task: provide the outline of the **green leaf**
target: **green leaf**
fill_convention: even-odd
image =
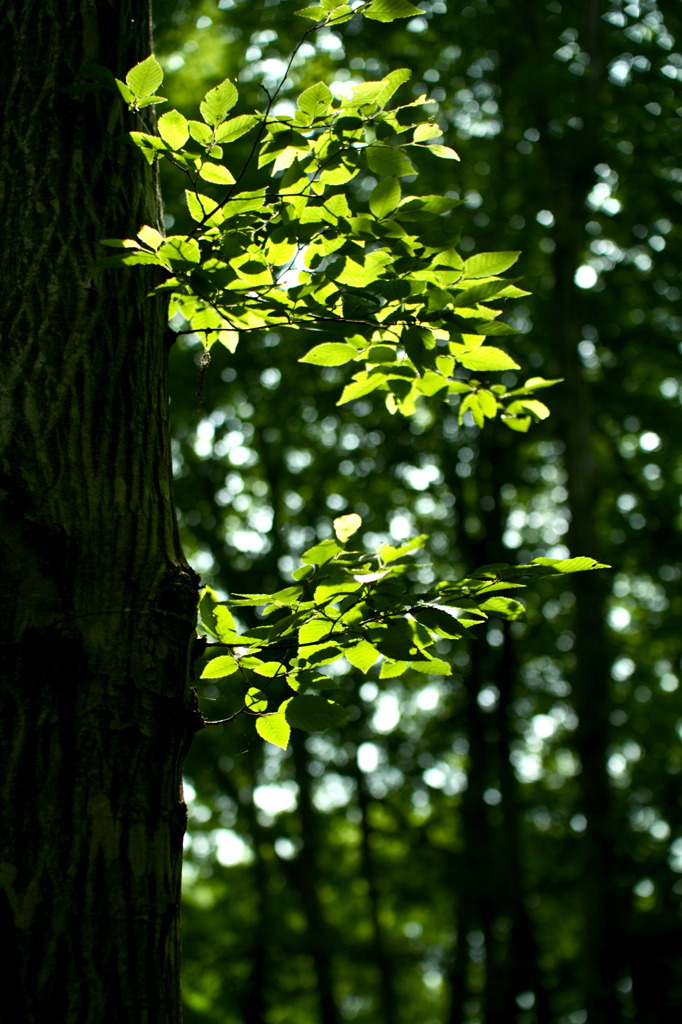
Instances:
[[[329,538],[315,545],[303,552],[301,556],[301,561],[307,564],[325,563],[329,561],[336,555],[341,553],[342,549],[338,543],[333,539]]]
[[[189,128],[187,119],[177,110],[172,110],[163,114],[158,120],[157,127],[159,134],[164,141],[174,150],[182,148],[189,138]]]
[[[367,148],[366,153],[367,164],[371,171],[384,177],[398,177],[416,174],[416,169],[404,153],[397,149],[381,144],[373,144]]]
[[[456,639],[461,638],[464,632],[461,625],[455,617],[442,609],[431,607],[416,608],[412,613],[417,620],[439,636]]]
[[[348,718],[348,712],[338,704],[321,696],[311,695],[297,695],[289,699],[285,712],[286,720],[290,726],[307,731],[314,731],[323,730],[342,723]]]
[[[341,405],[361,398],[380,388],[384,388],[385,386],[381,377],[377,373],[370,377],[366,373],[362,373],[351,383],[345,386],[341,396],[336,404]]]
[[[258,657],[241,659],[243,666],[253,671],[257,674],[269,678],[273,678],[282,672],[282,663],[277,661],[261,661]]]
[[[357,350],[351,344],[330,342],[317,345],[297,361],[322,366],[337,366],[346,364],[355,358],[358,354]]]
[[[126,83],[135,98],[141,98],[150,97],[163,82],[163,70],[155,57],[151,55],[133,67],[126,75]]]
[[[202,221],[207,214],[209,215],[215,211],[219,205],[217,201],[206,195],[187,189],[185,193],[189,213],[195,221]]]
[[[223,603],[215,606],[214,612],[215,624],[215,628],[218,638],[221,642],[230,644],[236,643],[239,638],[236,630],[236,626],[233,616],[227,607]]]
[[[203,162],[199,169],[199,174],[202,179],[212,183],[225,185],[234,183],[235,179],[231,172],[223,165],[210,162]]]
[[[164,261],[155,254],[140,250],[124,255],[118,255],[103,259],[97,261],[97,265],[103,267],[116,267],[138,265],[154,265],[166,267]]]
[[[409,623],[403,619],[396,619],[388,627],[372,635],[372,641],[382,655],[393,660],[407,661],[412,659],[417,653],[416,642]]]
[[[549,417],[550,411],[546,405],[538,400],[526,399],[522,399],[511,402],[506,410],[509,414],[516,415],[529,413],[537,420],[543,420]]]
[[[211,587],[207,586],[203,591],[199,603],[199,619],[201,627],[207,632],[217,638],[218,636],[218,624],[215,612],[217,607],[218,597],[216,593]]]
[[[302,17],[308,18],[315,21],[321,21],[326,19],[328,13],[322,6],[314,5],[297,10],[295,14]]]
[[[341,544],[345,544],[360,528],[362,524],[362,519],[357,513],[350,513],[345,515],[338,517],[333,520],[333,526],[335,534]]]
[[[283,749],[287,748],[290,737],[290,726],[285,717],[284,713],[280,711],[274,714],[259,716],[256,721],[256,729],[259,735],[265,740]]]
[[[180,235],[167,237],[158,251],[161,256],[171,261],[177,261],[194,264],[199,264],[201,257],[198,243],[195,239]]]
[[[399,206],[401,197],[401,189],[399,181],[394,177],[390,177],[378,182],[370,195],[369,206],[372,213],[378,218],[382,218],[387,216],[391,213]]]
[[[237,89],[232,82],[226,79],[207,93],[200,105],[200,111],[207,124],[216,127],[224,121],[227,114],[237,101],[238,95]]]
[[[244,135],[260,120],[254,115],[239,115],[224,122],[216,129],[215,136],[215,141],[218,143],[227,144],[232,142]]]
[[[384,22],[390,22],[396,19],[423,15],[423,10],[404,0],[371,0],[370,5],[362,10],[363,15],[369,19]]]
[[[494,395],[488,390],[481,389],[477,393],[478,400],[484,416],[489,418],[493,418],[496,416],[498,408],[498,404]]]
[[[423,123],[416,126],[413,133],[413,140],[415,143],[419,143],[439,137],[443,134],[442,130],[437,124],[429,123]]]
[[[432,144],[427,147],[429,152],[441,158],[459,161],[460,158],[456,151],[450,147],[438,144]]]
[[[347,659],[353,666],[366,673],[380,656],[378,650],[365,640],[363,640],[353,648],[344,650],[344,654]]]
[[[489,277],[503,272],[515,264],[521,252],[498,252],[496,253],[480,253],[466,260],[464,264],[464,278],[476,278]]]
[[[309,87],[299,96],[297,101],[299,109],[308,114],[314,117],[326,113],[329,109],[332,103],[333,95],[327,86],[324,83],[320,82]]]
[[[328,640],[333,624],[327,619],[317,618],[313,618],[304,623],[299,629],[298,640],[300,646],[305,646],[314,645],[319,641]]]
[[[564,378],[552,379],[548,380],[540,377],[532,377],[527,380],[522,387],[510,393],[511,394],[515,394],[522,393],[526,391],[533,391],[549,387],[562,382]]]
[[[219,656],[208,662],[201,674],[201,678],[222,678],[231,675],[238,670],[238,665],[234,657],[228,656]]]
[[[523,617],[525,613],[524,605],[520,602],[512,599],[500,596],[494,596],[479,605],[479,609],[489,614],[498,614],[513,620]]]
[[[472,370],[480,370],[499,371],[511,369],[518,369],[519,365],[507,354],[500,349],[490,346],[486,346],[465,354],[457,355],[457,360],[466,368]]]
[[[148,225],[143,225],[137,233],[137,236],[143,243],[156,251],[160,248],[164,241],[164,237],[154,228]]]
[[[202,145],[208,147],[213,144],[214,134],[210,127],[205,123],[193,120],[188,121],[188,129],[191,137]]]
[[[139,109],[159,103],[167,102],[166,98],[159,95],[152,95],[138,99],[134,105]]]
[[[532,418],[529,416],[523,417],[505,416],[503,419],[503,423],[510,429],[516,432],[528,432],[532,422]]]
[[[418,672],[428,674],[451,675],[453,670],[448,663],[439,659],[422,660],[411,662],[411,668]]]
[[[425,533],[413,538],[397,548],[391,545],[383,545],[379,552],[382,563],[389,563],[402,558],[406,555],[423,546],[428,537]]]
[[[401,676],[410,666],[410,661],[388,660],[382,664],[379,675],[379,679],[395,678]]]
[[[611,568],[611,566],[597,562],[595,559],[583,556],[578,556],[568,559],[557,559],[541,557],[533,559],[532,565],[538,565],[551,567],[553,571],[559,574],[569,573],[606,568]]]
[[[128,104],[132,103],[134,99],[134,95],[131,89],[123,82],[118,79],[114,79],[119,92],[124,101]]]
[[[420,196],[406,196],[401,200],[400,209],[401,220],[417,220],[426,219],[446,213],[462,203],[461,201],[447,197],[434,195]],[[459,265],[463,266],[463,262],[460,257]]]
[[[153,164],[159,153],[167,150],[167,144],[161,139],[143,132],[130,131],[129,136],[134,145],[141,149],[149,164]]]
[[[388,73],[379,83],[380,89],[376,99],[380,106],[384,107],[400,86],[412,77],[412,72],[407,68],[398,68]]]
[[[478,394],[474,392],[469,394],[463,399],[459,408],[458,418],[460,423],[462,423],[466,412],[470,412],[473,417],[475,423],[481,429],[484,425],[486,415],[484,408],[481,404]]]
[[[247,709],[253,712],[259,713],[266,712],[268,701],[263,691],[255,687],[250,687],[245,696],[245,705]]]

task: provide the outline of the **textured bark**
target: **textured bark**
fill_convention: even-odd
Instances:
[[[105,90],[88,88],[82,69],[89,64],[111,68],[118,77],[151,51],[148,0],[0,0],[6,58],[0,67],[0,212],[3,229],[0,305],[0,543],[3,561],[0,582],[0,753],[3,768],[0,792],[0,918],[4,950],[12,951],[13,1021],[176,1023],[180,1018],[178,916],[181,847],[186,817],[181,795],[181,763],[196,723],[187,676],[197,584],[180,551],[172,499],[167,416],[166,357],[161,308],[144,297],[154,280],[138,272],[104,272],[92,268],[100,237],[118,236],[159,220],[159,205],[152,173],[125,143],[126,115],[121,102]]]

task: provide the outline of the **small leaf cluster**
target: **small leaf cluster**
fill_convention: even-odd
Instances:
[[[169,318],[174,331],[201,337],[206,350],[219,341],[232,352],[245,333],[306,328],[323,336],[300,360],[321,367],[349,366],[351,376],[339,400],[339,405],[379,392],[390,411],[411,415],[419,398],[458,402],[460,419],[468,413],[479,426],[499,415],[511,429],[524,430],[550,413],[534,392],[555,382],[536,377],[511,390],[488,375],[520,368],[513,357],[490,340],[518,333],[501,316],[503,302],[529,294],[502,275],[516,263],[517,252],[481,253],[464,260],[455,248],[457,232],[451,213],[460,201],[445,195],[420,195],[414,191],[420,159],[458,160],[457,152],[441,142],[442,129],[424,113],[425,94],[395,107],[388,105],[411,73],[399,68],[379,80],[360,83],[338,98],[322,81],[302,91],[293,114],[272,113],[276,92],[265,110],[232,114],[238,100],[238,87],[227,79],[208,92],[200,105],[201,120],[191,120],[175,109],[160,116],[155,129],[129,133],[149,163],[166,158],[187,175],[186,204],[195,225],[188,234],[165,237],[155,228],[145,224],[133,239],[104,240],[120,252],[101,263],[112,265],[157,265],[165,274],[156,290],[170,292]],[[373,0],[354,11],[335,0],[299,12],[321,22],[312,29],[360,14],[383,22],[420,13],[407,0]],[[157,101],[164,73],[152,55],[132,69],[118,88],[133,112]],[[248,133],[252,136],[251,155],[242,167],[231,165],[229,145]]]
[[[236,714],[254,715],[259,736],[286,749],[292,727],[317,731],[343,722],[347,717],[339,671],[346,663],[365,675],[376,666],[380,679],[396,678],[409,670],[427,675],[450,675],[452,666],[435,651],[440,640],[460,641],[491,615],[512,620],[524,614],[523,604],[506,592],[525,587],[524,580],[603,567],[590,558],[536,559],[531,565],[488,565],[457,581],[444,581],[419,592],[408,575],[415,566],[413,555],[426,538],[421,535],[398,547],[384,544],[373,554],[348,548],[347,543],[361,525],[360,517],[351,513],[334,521],[335,537],[321,541],[303,553],[290,585],[275,593],[239,595],[224,603],[210,587],[204,588],[199,607],[200,627],[210,639],[210,658],[203,668],[201,679],[224,680],[227,689],[238,688],[242,704]],[[231,609],[259,608],[262,623],[243,632],[238,629]]]

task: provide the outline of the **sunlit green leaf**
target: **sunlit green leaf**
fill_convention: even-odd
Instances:
[[[345,544],[351,536],[353,536],[360,528],[362,524],[362,519],[357,513],[350,513],[334,519],[333,524],[335,535],[341,544]]]
[[[490,346],[485,346],[474,351],[457,356],[459,362],[469,370],[481,370],[498,371],[510,369],[518,369],[519,365],[508,354],[497,348]]]
[[[208,662],[201,673],[201,678],[222,678],[230,675],[237,671],[238,667],[237,663],[234,657],[228,656],[219,656]]]
[[[260,120],[254,115],[239,115],[221,123],[215,132],[215,140],[217,143],[228,144],[239,138],[248,132]]]
[[[170,147],[174,150],[180,149],[185,143],[189,137],[189,128],[187,119],[177,110],[172,110],[165,113],[158,119],[157,127],[159,134]]]
[[[532,564],[550,567],[555,573],[569,573],[606,568],[612,568],[608,565],[600,563],[594,559],[582,556],[578,556],[568,559],[557,559],[542,557],[534,559]]]
[[[259,735],[265,740],[283,749],[287,748],[290,737],[291,728],[286,719],[284,711],[275,713],[263,715],[257,718],[256,723],[256,729]]]
[[[423,15],[423,11],[406,0],[371,0],[368,6],[362,9],[363,14],[366,18],[383,22],[390,22],[396,19]]]
[[[520,252],[498,252],[496,253],[480,253],[466,260],[464,264],[464,278],[477,278],[494,276],[510,268],[518,259]]]
[[[344,650],[344,655],[353,666],[366,673],[380,656],[378,650],[365,640],[353,647]]]
[[[389,215],[399,206],[401,195],[401,190],[399,182],[396,178],[387,178],[377,183],[370,196],[369,203],[371,212],[377,217],[382,218]]]
[[[161,256],[172,261],[175,260],[196,264],[200,264],[200,252],[198,243],[195,239],[180,235],[176,236],[170,236],[165,239],[158,251]]]
[[[238,93],[236,86],[230,81],[226,79],[207,93],[200,105],[200,111],[207,124],[216,127],[224,121],[227,114],[237,101]]]
[[[382,144],[373,144],[366,149],[367,166],[374,172],[383,176],[401,177],[416,174],[416,169],[402,151]]]
[[[298,360],[299,362],[325,366],[336,366],[343,365],[354,359],[358,354],[356,349],[351,345],[344,343],[327,342],[316,346]]]
[[[248,710],[259,713],[267,711],[268,701],[266,695],[259,689],[255,687],[251,687],[247,692],[245,698],[245,705]]]
[[[525,613],[525,608],[520,602],[512,599],[500,596],[495,596],[488,599],[478,607],[487,613],[502,615],[506,618],[511,619],[517,619],[523,617]]]
[[[126,75],[126,83],[135,98],[149,97],[163,82],[163,70],[155,57],[152,55],[134,66]]]
[[[413,133],[413,141],[416,143],[427,141],[433,139],[442,135],[442,129],[436,124],[426,122],[416,126]]]
[[[297,101],[299,109],[313,116],[317,116],[327,112],[334,96],[324,83],[320,82],[309,87],[299,96]]]
[[[308,18],[314,21],[321,21],[327,18],[327,12],[322,6],[316,5],[312,5],[308,7],[299,9],[294,13],[302,17]]]
[[[137,233],[137,237],[146,245],[157,251],[164,241],[164,236],[159,233],[156,229],[148,225],[143,225]]]
[[[199,174],[201,178],[209,182],[225,185],[233,183],[235,180],[233,175],[224,165],[206,161],[201,163],[199,170]]]
[[[214,134],[210,126],[202,122],[191,120],[188,123],[188,129],[191,136],[194,140],[205,146],[212,145]]]
[[[417,660],[411,662],[411,668],[418,672],[427,674],[452,675],[452,667],[446,662],[440,659],[432,659],[430,660]]]

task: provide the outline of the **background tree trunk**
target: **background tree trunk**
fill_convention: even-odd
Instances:
[[[0,68],[2,113],[0,207],[4,236],[1,260],[0,541],[4,569],[0,583],[0,642],[4,668],[0,692],[0,747],[3,769],[0,808],[3,949],[12,951],[13,1019],[28,1022],[174,1022],[179,1020],[178,902],[185,809],[181,794],[181,763],[196,724],[188,678],[197,581],[181,555],[172,498],[167,416],[166,357],[161,306],[145,298],[154,278],[92,269],[100,238],[136,231],[143,222],[158,223],[160,208],[153,176],[122,136],[128,128],[122,103],[106,90],[87,86],[86,65],[109,67],[119,77],[151,51],[149,0],[57,3],[53,0],[1,0],[6,59]]]

